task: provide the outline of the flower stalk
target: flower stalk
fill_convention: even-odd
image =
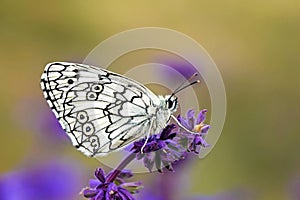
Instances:
[[[123,169],[125,169],[125,168],[130,162],[134,160],[136,156],[135,153],[131,153],[122,161],[121,162],[114,170],[110,175],[106,181],[108,183],[112,182],[116,179]]]

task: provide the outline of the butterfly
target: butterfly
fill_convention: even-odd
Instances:
[[[41,87],[46,100],[62,127],[70,138],[74,146],[86,155],[92,157],[105,155],[110,152],[120,150],[133,141],[145,137],[149,138],[150,134],[159,133],[169,122],[171,117],[179,123],[176,118],[172,115],[177,109],[178,105],[178,101],[174,94],[186,87],[180,87],[170,95],[164,96],[157,96],[149,89],[143,85],[129,78],[113,72],[93,66],[82,64],[63,62],[54,62],[47,64],[41,77]]]

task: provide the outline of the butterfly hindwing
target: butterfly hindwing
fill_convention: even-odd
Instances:
[[[46,100],[58,119],[61,125],[72,140],[72,144],[88,156],[102,155],[111,151],[117,150],[139,137],[146,134],[150,130],[151,119],[148,114],[148,109],[153,105],[157,105],[159,100],[153,93],[142,85],[124,76],[95,67],[81,64],[68,63],[62,62],[56,62],[47,65],[41,79],[41,84]]]

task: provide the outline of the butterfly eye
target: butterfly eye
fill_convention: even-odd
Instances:
[[[171,109],[173,106],[173,101],[169,99],[168,100],[167,104],[169,109]]]

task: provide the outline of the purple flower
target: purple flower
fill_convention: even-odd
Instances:
[[[123,180],[133,176],[129,171],[124,171],[124,169],[133,159],[143,160],[145,167],[151,172],[155,164],[156,169],[161,172],[164,167],[173,172],[172,164],[186,157],[187,153],[191,151],[198,153],[200,146],[206,147],[207,145],[203,137],[207,132],[210,127],[204,123],[206,110],[201,110],[196,121],[194,118],[195,111],[190,110],[187,114],[187,119],[179,116],[178,120],[186,128],[178,128],[175,124],[167,125],[159,134],[155,134],[146,139],[142,139],[133,143],[133,145],[130,150],[132,153],[128,156],[111,172],[107,176],[101,168],[96,169],[95,175],[97,179],[90,180],[90,188],[85,188],[83,191],[83,196],[92,200],[107,200],[112,199],[129,200],[134,199],[131,194],[138,192],[141,188],[141,182],[135,182],[127,183]]]
[[[80,183],[81,175],[79,169],[74,168],[74,164],[69,163],[56,160],[45,163],[40,165],[28,167],[22,170],[13,172],[6,174],[1,175],[0,182],[0,199],[3,200],[55,200],[59,199],[70,200],[75,199],[78,195],[78,191],[80,191],[81,184]]]
[[[188,151],[194,152],[199,155],[201,147],[206,147],[210,146],[206,143],[204,137],[207,133],[210,127],[209,125],[205,124],[204,123],[204,122],[206,118],[206,114],[207,110],[205,109],[200,111],[197,117],[197,119],[195,119],[195,111],[191,110],[188,111],[185,118],[181,116],[177,117],[178,121],[187,129],[195,133],[193,134],[187,132],[183,129],[181,130],[181,134],[179,134],[179,137],[178,142],[182,144],[186,147]]]
[[[107,176],[105,173],[103,169],[99,168],[95,171],[95,177],[98,179],[91,179],[90,182],[90,188],[84,188],[83,193],[84,197],[89,198],[92,200],[109,200],[113,199],[120,200],[134,200],[133,194],[137,193],[142,187],[140,182],[125,182],[124,178],[125,179],[132,177],[132,173],[130,171],[126,170],[122,170],[118,175],[113,181],[109,181],[111,177],[115,171],[110,172]]]
[[[187,118],[182,117],[178,115],[178,120],[185,128],[189,130],[188,132],[182,128],[178,129],[175,129],[177,126],[173,124],[169,125],[164,128],[161,133],[153,135],[149,137],[145,145],[146,139],[142,139],[134,143],[131,149],[132,153],[136,153],[136,157],[138,160],[142,159],[146,168],[151,172],[155,164],[156,169],[160,172],[162,172],[163,167],[167,168],[168,170],[173,171],[172,164],[177,161],[184,158],[187,152],[192,152],[199,153],[201,147],[207,147],[208,145],[205,140],[204,137],[207,133],[210,127],[210,126],[203,123],[205,121],[206,115],[207,110],[201,110],[196,120],[194,116],[196,111],[190,110],[187,113]]]
[[[173,162],[182,158],[183,154],[186,150],[182,146],[177,144],[174,140],[178,132],[172,131],[177,127],[173,124],[172,124],[165,127],[160,134],[156,134],[149,137],[147,143],[145,144],[146,140],[142,139],[134,143],[132,149],[133,153],[136,153],[136,157],[138,160],[143,159],[144,164],[147,169],[151,172],[155,164],[156,169],[160,172],[162,172],[162,168],[165,167],[171,171],[173,170],[172,165]],[[143,145],[145,147],[142,149]]]

